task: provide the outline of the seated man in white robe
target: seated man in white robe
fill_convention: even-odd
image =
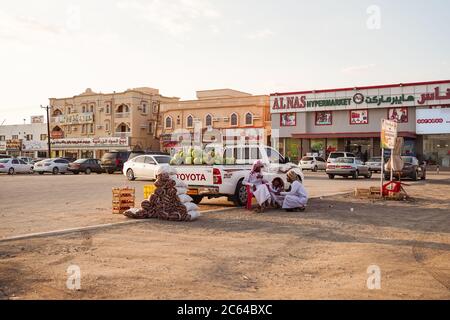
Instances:
[[[269,190],[267,186],[267,181],[263,177],[262,169],[264,166],[262,162],[259,160],[253,164],[253,168],[249,174],[244,180],[243,184],[251,187],[252,192],[256,199],[258,203],[258,208],[254,211],[259,212],[263,212],[268,205],[269,201],[271,197]]]
[[[295,211],[304,211],[308,200],[308,194],[302,183],[300,176],[292,170],[287,173],[287,181],[291,184],[291,188],[289,192],[281,192],[280,195],[284,196],[284,199],[282,208],[290,212]]]

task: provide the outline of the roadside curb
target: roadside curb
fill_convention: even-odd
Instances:
[[[114,223],[103,224],[97,225],[65,229],[52,231],[32,233],[28,234],[21,235],[2,238],[0,240],[0,244],[3,243],[36,238],[43,238],[55,236],[59,236],[87,231],[94,231],[103,229],[107,229],[129,225],[138,224],[148,222],[153,220],[151,219],[142,219],[140,220],[132,220]],[[220,213],[225,212],[236,210],[243,209],[238,207],[227,207],[229,208],[224,208],[202,211],[200,211],[200,214],[216,213]],[[310,197],[309,199],[318,199],[340,195],[351,194],[353,191],[347,191],[345,192],[340,192],[317,196]]]

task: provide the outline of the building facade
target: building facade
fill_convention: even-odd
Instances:
[[[132,89],[117,93],[96,93],[89,89],[79,95],[68,98],[50,98],[51,114],[50,126],[51,133],[52,157],[101,158],[104,153],[113,150],[159,150],[159,142],[156,137],[156,129],[161,118],[160,111],[160,104],[171,101],[178,101],[178,98],[171,98],[160,95],[157,89],[144,87]]]
[[[425,82],[336,89],[293,92],[289,93],[272,93],[270,99],[273,134],[279,136],[279,148],[281,152],[295,160],[308,153],[318,153],[324,156],[333,151],[349,151],[359,154],[363,159],[381,155],[380,142],[381,119],[390,119],[398,122],[398,135],[404,138],[405,143],[403,153],[416,156],[424,160],[430,159],[432,152],[442,155],[435,157],[437,162],[446,150],[431,151],[426,141],[436,139],[415,129],[418,121],[416,112],[424,112],[425,120],[430,110],[446,108],[450,105],[450,80]],[[450,125],[447,121],[439,131],[443,136],[437,140],[446,140],[445,133]],[[429,111],[417,111],[423,109]],[[433,118],[432,114],[428,115]]]
[[[48,156],[47,151],[48,147],[47,140],[47,123],[32,123],[30,124],[6,125],[0,126],[0,153],[4,154],[8,154],[12,156],[21,156],[35,158],[44,158]]]
[[[254,95],[230,89],[215,90],[197,91],[197,100],[181,101],[166,103],[161,105],[163,120],[159,129],[161,139],[161,148],[166,151],[170,151],[180,142],[188,139],[197,140],[203,144],[218,143],[232,143],[236,144],[247,143],[270,143],[271,129],[269,102],[269,95]]]

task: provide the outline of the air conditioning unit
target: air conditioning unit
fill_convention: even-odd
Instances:
[[[220,121],[220,118],[219,117],[215,117],[214,116],[213,121],[216,122]]]
[[[97,125],[96,127],[97,129],[101,129],[104,127],[101,125]]]
[[[230,119],[229,117],[223,117],[223,121],[227,122],[231,120]]]

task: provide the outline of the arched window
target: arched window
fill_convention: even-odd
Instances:
[[[53,118],[54,117],[62,115],[62,111],[59,109],[55,109],[52,114]]]
[[[248,112],[245,117],[245,121],[246,125],[253,125],[253,115],[249,112]]]
[[[117,128],[116,132],[121,133],[127,133],[131,132],[131,130],[129,126],[125,123],[121,123]]]
[[[212,117],[209,113],[207,116],[206,114],[205,121],[205,125],[208,126],[212,126]]]
[[[172,128],[172,117],[168,116],[167,118],[166,116],[165,123],[165,128],[170,129]]]
[[[186,124],[187,122],[187,128],[192,128],[193,126],[193,118],[190,114],[187,118]]]
[[[124,104],[121,104],[117,109],[117,113],[128,113],[129,111],[129,106]]]
[[[238,126],[238,117],[236,113],[233,113],[231,116],[231,126]]]

